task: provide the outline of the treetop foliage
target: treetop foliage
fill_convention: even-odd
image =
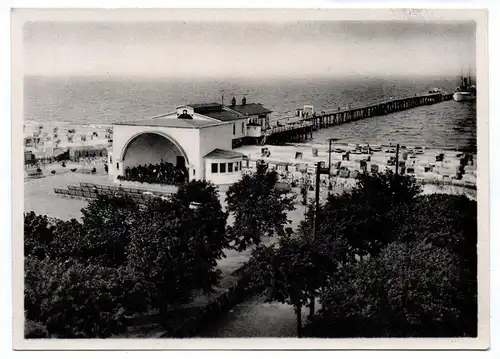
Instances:
[[[374,175],[362,175],[353,191],[329,197],[316,214],[311,203],[294,240],[285,241],[268,248],[257,248],[252,257],[253,265],[258,268],[255,279],[272,300],[293,304],[298,307],[305,305],[309,297],[318,296],[322,306],[306,327],[307,335],[323,337],[474,336],[477,330],[477,204],[464,196],[440,195],[420,196],[421,190],[412,177],[396,175],[388,171]],[[317,217],[316,238],[313,242],[313,219]]]
[[[227,210],[232,213],[235,217],[234,225],[228,228],[229,235],[233,237],[235,241],[235,245],[239,250],[243,250],[252,245],[259,245],[263,236],[271,236],[276,235],[280,237],[285,235],[285,226],[291,223],[287,216],[287,212],[293,210],[295,197],[292,195],[284,193],[277,188],[278,176],[275,171],[267,171],[264,167],[259,167],[256,173],[251,175],[247,174],[243,176],[242,180],[230,186],[227,192]]]
[[[62,337],[107,337],[125,332],[127,315],[136,314],[153,309],[165,312],[172,306],[188,302],[195,291],[210,292],[220,279],[217,260],[222,258],[224,249],[229,247],[229,240],[225,234],[227,214],[222,211],[216,187],[206,182],[194,181],[181,186],[178,192],[168,199],[152,199],[146,207],[139,206],[127,195],[101,196],[91,202],[82,210],[83,217],[81,222],[73,219],[69,221],[54,220],[32,213],[25,213],[25,299],[26,317],[37,336],[43,335],[40,325],[44,326],[48,335]]]

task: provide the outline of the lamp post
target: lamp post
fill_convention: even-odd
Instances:
[[[329,151],[328,155],[329,159],[328,164],[328,193],[330,192],[331,184],[331,161],[332,145],[332,141],[335,140],[330,138],[329,141]]]
[[[399,164],[399,151],[400,147],[398,143],[396,147],[396,152],[395,161],[396,159],[395,167],[395,171],[396,177],[398,176]]]
[[[318,218],[319,220],[320,202],[320,192],[321,178],[321,174],[325,174],[328,169],[328,174],[330,173],[329,169],[324,168],[321,164],[321,162],[317,162],[315,175],[316,179],[315,184],[315,206],[312,227],[312,243],[316,242],[317,238],[317,234],[319,225]],[[311,319],[314,316],[315,310],[315,299],[313,295],[310,299],[310,313],[309,315]]]

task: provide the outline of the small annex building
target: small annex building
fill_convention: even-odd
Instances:
[[[247,116],[231,110],[217,103],[194,104],[177,107],[175,112],[165,114],[144,120],[120,122],[113,125],[113,139],[112,152],[108,157],[109,174],[117,182],[119,176],[124,176],[126,169],[138,166],[146,166],[150,164],[169,163],[179,168],[186,168],[188,180],[208,180],[215,184],[231,184],[241,179],[241,163],[243,159],[243,154],[232,150],[235,136],[235,128],[246,128]]]

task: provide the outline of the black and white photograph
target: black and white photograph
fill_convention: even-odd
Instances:
[[[462,340],[471,348],[485,349],[489,346],[488,237],[488,214],[488,85],[485,49],[487,10],[328,10],[200,9],[56,10],[14,9],[12,13],[14,46],[13,79],[18,96],[13,117],[13,144],[17,208],[14,267],[19,269],[16,326],[20,347],[44,347],[66,340],[66,348],[80,348],[81,340],[152,340],[167,349],[171,340],[214,339],[223,347],[225,339],[327,339],[332,347],[346,339],[363,340],[419,339],[412,346],[423,350],[432,339],[449,346]]]

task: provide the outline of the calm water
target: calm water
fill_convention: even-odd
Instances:
[[[258,80],[186,80],[118,78],[79,78],[75,77],[59,78],[27,77],[25,81],[25,120],[32,120],[81,124],[98,123],[110,123],[124,120],[143,119],[173,110],[177,106],[188,103],[220,101],[223,89],[226,103],[234,96],[239,100],[244,94],[249,102],[259,102],[274,111],[273,116],[277,118],[295,114],[295,109],[306,105],[314,105],[317,112],[347,106],[356,106],[380,100],[424,93],[435,86],[450,91],[455,87],[455,78],[435,80],[431,78],[409,79],[386,78],[277,80],[266,79]],[[341,142],[359,142],[379,143],[396,142],[407,145],[434,147],[476,147],[476,109],[474,104],[450,101],[431,106],[426,106],[386,116],[363,120],[328,129],[316,134],[313,141],[323,142],[330,138],[339,138]]]

